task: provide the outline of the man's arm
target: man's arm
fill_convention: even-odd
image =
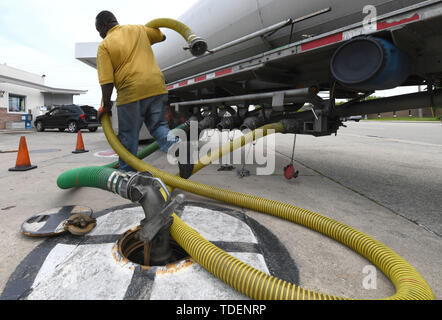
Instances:
[[[112,108],[111,97],[113,92],[114,86],[114,84],[112,83],[108,83],[110,84],[101,85],[102,94],[103,106],[106,109],[110,109]]]
[[[101,85],[102,93],[102,107],[100,107],[98,114],[100,121],[103,114],[107,113],[111,114],[112,103],[111,102],[111,98],[114,86],[114,71],[110,55],[108,51],[102,43],[98,48],[97,55],[97,69],[99,81]]]
[[[101,85],[102,93],[102,100],[103,104],[98,113],[98,117],[101,121],[101,117],[106,113],[111,115],[112,104],[111,99],[112,94],[114,87],[114,83],[111,83],[107,84]]]
[[[166,40],[166,36],[160,31],[160,29],[155,28],[145,27],[146,32],[148,36],[149,40],[151,44],[152,45],[156,43],[162,42]]]

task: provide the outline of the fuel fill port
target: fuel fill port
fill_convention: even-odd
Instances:
[[[120,260],[125,263],[130,262],[140,266],[141,268],[146,269],[157,266],[176,265],[182,261],[190,258],[186,251],[179,246],[171,237],[168,243],[171,253],[167,260],[160,261],[156,261],[151,258],[149,263],[145,265],[145,242],[139,239],[139,232],[142,226],[139,226],[134,229],[127,231],[118,242],[116,248]],[[152,246],[156,246],[154,242]]]
[[[121,180],[118,188],[120,195],[140,205],[144,211],[145,217],[140,223],[140,225],[137,229],[128,232],[119,243],[118,248],[120,254],[123,258],[143,266],[158,266],[165,265],[176,259],[177,245],[174,245],[171,238],[169,229],[173,222],[173,215],[174,211],[179,205],[184,203],[185,197],[183,194],[177,194],[173,200],[167,187],[162,180],[156,178],[148,172],[128,174]]]

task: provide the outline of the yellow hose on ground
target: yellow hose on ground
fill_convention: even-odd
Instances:
[[[275,124],[265,125],[261,127],[257,130],[251,131],[237,138],[229,143],[224,144],[221,148],[212,151],[208,154],[199,159],[198,163],[194,165],[194,169],[192,175],[196,174],[199,171],[216,160],[219,159],[235,150],[240,148],[247,144],[251,143],[258,139],[262,138],[270,134],[278,133],[283,131],[283,126],[280,122]]]
[[[135,157],[124,148],[115,135],[108,115],[104,115],[102,122],[103,129],[108,141],[116,153],[131,166],[140,172],[147,171],[161,179],[169,186],[187,191],[195,194],[285,219],[319,232],[343,244],[359,253],[379,268],[392,282],[397,290],[396,294],[385,299],[435,299],[433,292],[427,283],[412,266],[392,250],[376,240],[348,226],[308,210],[284,203],[259,197],[231,191],[186,180],[155,168]],[[241,262],[210,243],[174,215],[174,222],[170,229],[172,235],[179,245],[207,270],[243,294],[253,299],[341,299],[341,298],[311,291],[268,275]],[[282,128],[279,124],[274,126],[275,130]]]

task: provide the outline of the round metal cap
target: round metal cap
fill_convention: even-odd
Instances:
[[[383,47],[375,39],[369,38],[356,38],[341,46],[334,54],[331,61],[331,71],[336,80],[344,84],[352,85],[362,83],[371,79],[377,74],[383,65],[385,57]]]
[[[65,229],[65,221],[69,219],[70,217],[78,214],[82,214],[91,217],[93,212],[91,208],[80,206],[65,206],[44,211],[26,220],[22,225],[20,230],[24,235],[32,237],[49,237],[59,235],[67,232]]]

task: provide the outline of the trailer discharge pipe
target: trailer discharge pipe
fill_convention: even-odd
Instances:
[[[107,139],[114,150],[124,161],[140,172],[148,171],[171,187],[178,188],[195,194],[285,219],[314,230],[336,240],[357,252],[377,266],[392,282],[396,289],[396,294],[385,299],[416,299],[431,300],[435,299],[433,292],[427,283],[413,267],[395,252],[376,240],[350,227],[314,212],[288,204],[246,194],[231,191],[190,181],[162,171],[140,160],[127,151],[117,138],[112,128],[109,115],[102,116],[102,126]],[[342,298],[312,291],[268,275],[238,260],[215,246],[203,238],[194,230],[188,226],[177,216],[173,215],[174,221],[170,229],[171,235],[188,254],[211,273],[243,294],[253,299],[342,299]],[[109,181],[110,175],[118,176],[114,169],[102,167],[89,177],[85,177],[86,183],[96,183],[104,189],[117,191],[117,184]],[[275,124],[275,130],[280,133],[283,129],[281,124]],[[157,23],[155,27],[171,27],[170,22],[167,26]]]

